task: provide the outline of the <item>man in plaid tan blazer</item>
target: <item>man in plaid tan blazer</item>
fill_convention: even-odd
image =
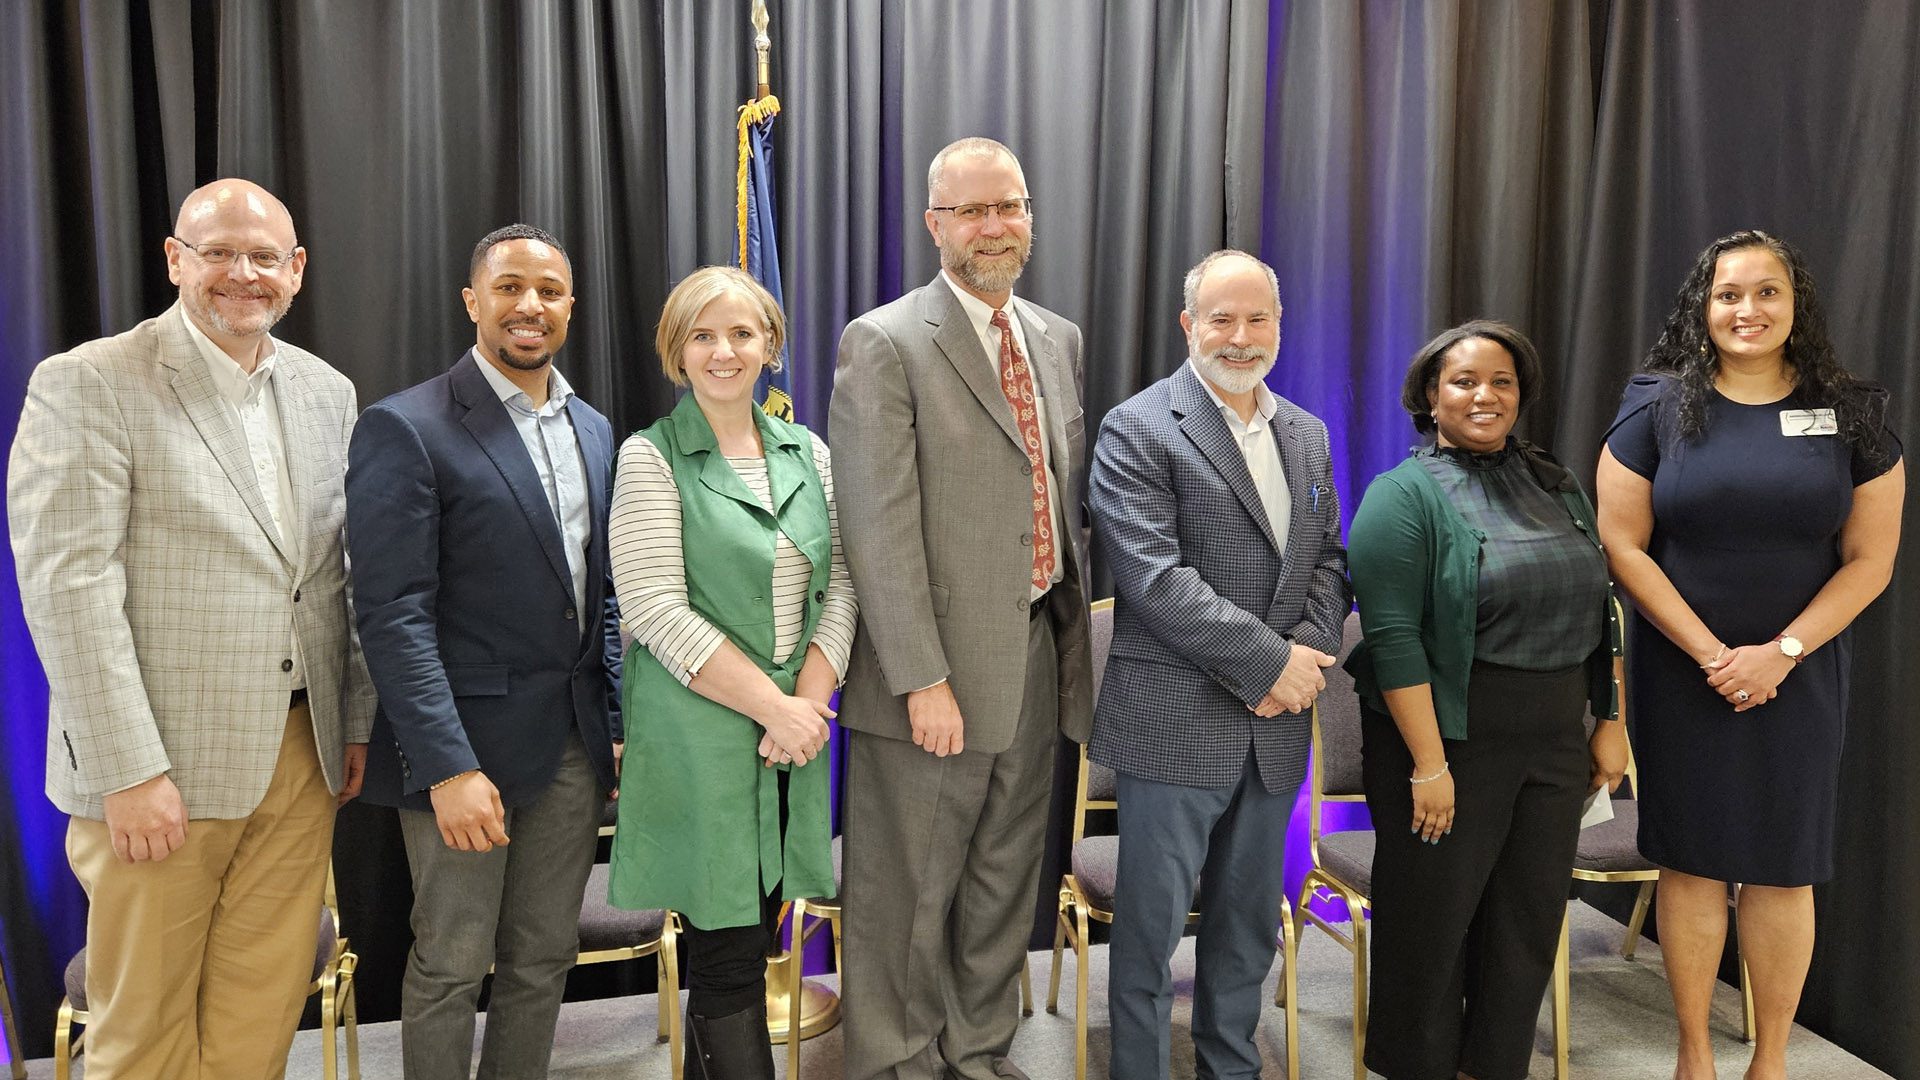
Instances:
[[[188,196],[165,251],[180,301],[157,319],[44,360],[31,380],[8,470],[8,517],[25,615],[51,685],[46,793],[71,818],[67,852],[88,899],[88,1077],[279,1077],[309,982],[336,805],[358,792],[374,705],[351,625],[343,549],[345,448],[356,412],[354,387],[318,357],[269,336],[300,286],[306,259],[285,206],[248,181],[220,180]]]
[[[1095,531],[1116,583],[1115,631],[1095,712],[1089,755],[1118,775],[1119,861],[1110,959],[1111,1073],[1118,1080],[1169,1076],[1170,960],[1200,882],[1205,882],[1191,1033],[1201,1076],[1251,1078],[1262,1071],[1255,1037],[1264,981],[1275,952],[1286,831],[1311,739],[1307,715],[1336,652],[1351,604],[1325,425],[1263,385],[1277,354],[1281,309],[1273,270],[1244,252],[1210,254],[1187,275],[1181,324],[1188,337],[1190,362],[1106,414],[1089,483]]]

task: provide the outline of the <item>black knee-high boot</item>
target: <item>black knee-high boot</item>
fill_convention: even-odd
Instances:
[[[766,1005],[763,997],[756,1004],[725,1017],[713,1018],[691,1013],[687,1014],[687,1038],[684,1071],[686,1080],[774,1080],[774,1067],[767,1025]]]

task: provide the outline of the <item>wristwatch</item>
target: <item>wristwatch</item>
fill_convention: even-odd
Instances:
[[[1798,638],[1782,633],[1775,640],[1782,654],[1789,658],[1797,665],[1803,660],[1804,646]]]

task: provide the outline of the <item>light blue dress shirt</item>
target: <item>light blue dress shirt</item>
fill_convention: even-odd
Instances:
[[[505,407],[529,454],[561,532],[580,625],[595,628],[601,624],[595,614],[585,611],[587,546],[591,539],[591,512],[584,464],[566,405],[574,391],[556,368],[549,368],[549,399],[536,410],[529,397],[475,349],[473,359]]]

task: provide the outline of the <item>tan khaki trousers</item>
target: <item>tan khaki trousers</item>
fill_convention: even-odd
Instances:
[[[285,1073],[287,1053],[311,982],[335,807],[316,754],[311,717],[305,701],[291,708],[273,776],[260,805],[246,819],[190,819],[184,846],[159,862],[126,863],[116,857],[104,822],[72,817],[66,841],[70,864],[90,899],[86,976],[89,1011],[84,1060],[88,1079],[277,1080]]]

